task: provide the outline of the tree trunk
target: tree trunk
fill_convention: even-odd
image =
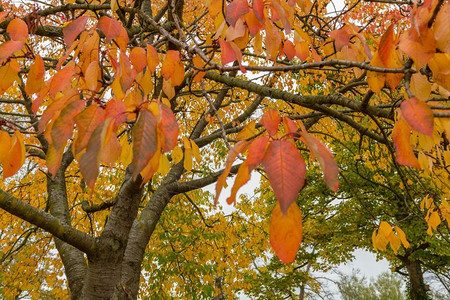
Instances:
[[[422,270],[420,261],[416,260],[410,260],[408,257],[402,260],[407,270],[409,279],[409,295],[411,300],[424,300],[431,299],[428,294],[429,289],[427,287],[424,282],[423,276],[423,272]]]

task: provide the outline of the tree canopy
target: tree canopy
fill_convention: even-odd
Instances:
[[[200,298],[230,297],[243,292],[256,298],[268,295],[304,298],[310,293],[320,293],[320,284],[311,271],[328,269],[332,265],[349,260],[355,248],[364,248],[388,259],[395,271],[408,277],[410,299],[426,299],[429,295],[423,273],[431,272],[444,283],[448,281],[450,199],[450,35],[448,21],[450,10],[449,1],[345,0],[338,11],[332,1],[290,0],[190,0],[32,1],[2,1],[0,8],[0,161],[1,168],[0,193],[0,295],[6,298],[23,296],[83,299],[132,299],[157,294],[167,298],[194,295]],[[234,212],[226,216],[215,209],[220,195],[232,175],[231,193],[225,202],[236,207]],[[237,199],[238,190],[257,172],[262,176],[254,196]],[[201,189],[215,183],[215,192],[212,196]]]

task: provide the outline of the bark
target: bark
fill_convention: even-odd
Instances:
[[[72,299],[80,299],[81,291],[83,287],[87,266],[83,252],[57,238],[54,238],[55,244],[63,264],[67,278]],[[69,153],[69,157],[66,155],[61,167],[54,179],[49,177],[47,181],[48,200],[49,210],[51,214],[64,224],[71,226],[71,219],[69,210],[68,201],[65,178],[65,170],[72,160]]]
[[[118,299],[121,295],[121,290],[122,283],[120,282],[123,258],[128,241],[131,227],[137,215],[139,204],[141,200],[143,189],[141,186],[143,179],[139,176],[137,180],[133,182],[131,168],[128,168],[124,182],[116,199],[116,203],[112,210],[103,232],[97,240],[97,251],[93,254],[88,256],[89,262],[85,283],[82,293],[82,299]]]
[[[428,287],[424,284],[423,272],[421,266],[421,262],[417,260],[411,260],[407,258],[403,260],[403,261],[407,270],[409,279],[409,295],[411,300],[424,300],[431,299],[427,292],[429,291]]]

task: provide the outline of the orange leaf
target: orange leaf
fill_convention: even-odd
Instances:
[[[432,137],[433,133],[433,122],[434,118],[433,113],[430,108],[426,103],[419,100],[415,98],[411,98],[402,102],[400,107],[402,112],[403,116],[412,128],[416,131],[422,134]]]
[[[147,63],[149,70],[153,73],[155,72],[156,68],[159,63],[159,57],[157,52],[153,46],[148,44],[147,47]]]
[[[100,69],[98,61],[92,61],[88,66],[85,72],[85,80],[87,88],[92,91],[96,91],[98,86],[98,81],[99,77]]]
[[[392,52],[395,51],[394,38],[394,26],[392,25],[391,24],[381,38],[378,50],[379,55],[382,62],[385,66],[389,66],[388,65],[390,58]]]
[[[147,66],[147,55],[144,48],[140,47],[134,47],[131,51],[130,55],[130,59],[133,66],[135,70],[139,73]]]
[[[324,174],[324,179],[330,189],[336,192],[338,188],[339,184],[338,178],[339,170],[337,165],[330,150],[320,141],[308,134],[306,130],[302,130],[301,134],[305,143],[308,147],[311,152],[312,156],[319,161],[322,170]]]
[[[392,136],[397,155],[396,159],[399,164],[407,166],[413,167],[420,170],[420,165],[415,155],[414,154],[410,144],[410,127],[407,122],[403,119],[399,119],[395,124],[393,129]]]
[[[205,67],[205,64],[201,57],[196,55],[197,56],[194,56],[192,60],[195,67],[200,69]],[[200,82],[206,73],[206,72],[195,70],[195,75],[193,79],[194,82]]]
[[[4,158],[2,162],[3,170],[3,179],[11,176],[17,173],[17,172],[21,167],[25,161],[25,152],[26,154],[25,147],[23,137],[19,131],[15,131],[11,139],[10,143],[10,147],[8,155]]]
[[[1,63],[7,58],[8,58],[14,53],[21,50],[24,45],[24,42],[22,41],[17,41],[12,40],[4,42],[0,46],[0,63]]]
[[[340,29],[331,31],[328,35],[334,40],[335,44],[336,50],[340,51],[344,46],[348,46],[350,43],[350,39],[352,36],[352,34],[350,34],[347,26],[345,26],[341,28]]]
[[[73,146],[74,155],[76,155],[84,149],[88,144],[88,142],[93,132],[98,126],[99,124],[103,122],[105,118],[105,114],[104,110],[99,107],[96,104],[92,104],[83,111],[73,118],[77,127],[78,134]]]
[[[219,43],[221,48],[221,61],[223,65],[225,65],[236,60],[237,60],[237,56],[230,43],[222,39],[219,39]]]
[[[131,63],[127,55],[123,52],[121,52],[120,55],[120,83],[122,87],[122,91],[124,92],[128,90],[132,85],[137,74],[136,71],[131,68]]]
[[[1,144],[0,151],[0,164],[6,158],[10,150],[11,144],[11,138],[9,134],[6,131],[0,130],[0,146]]]
[[[157,118],[149,111],[143,108],[140,112],[132,131],[133,145],[133,158],[132,162],[133,168],[133,180],[135,180],[139,174],[146,166],[157,151]]]
[[[292,141],[284,140],[275,140],[270,142],[265,155],[261,163],[265,170],[276,197],[284,214],[286,214],[289,207],[297,198],[298,194],[305,184],[305,180],[306,166],[304,161],[295,145]]]
[[[300,209],[294,201],[285,214],[283,214],[278,203],[272,212],[270,224],[270,243],[278,258],[284,263],[290,263],[294,261],[302,240],[302,217]]]
[[[232,26],[235,26],[236,23],[239,18],[250,11],[248,10],[250,10],[248,6],[247,0],[235,0],[232,2],[226,7],[225,16],[226,21]]]
[[[67,90],[71,85],[71,81],[74,74],[75,76],[75,67],[72,65],[67,65],[67,66],[60,70],[55,74],[51,80],[49,90],[49,94],[51,98],[55,98],[56,93],[58,92]]]
[[[288,59],[291,60],[295,57],[296,53],[295,47],[293,43],[291,41],[287,40],[284,42],[283,51]]]
[[[103,32],[106,38],[106,43],[110,42],[113,38],[119,37],[121,34],[122,28],[123,28],[121,24],[116,20],[106,16],[102,16],[99,20],[98,24],[98,28]]]
[[[18,18],[14,19],[8,24],[7,28],[7,32],[11,38],[12,40],[19,41],[23,41],[27,39],[28,37],[28,27],[26,23],[22,20]]]
[[[166,80],[167,80],[172,77],[175,72],[176,68],[176,66],[180,61],[180,55],[179,51],[173,50],[168,50],[163,62],[161,69],[161,73]]]
[[[246,161],[244,161],[239,168],[239,169],[236,176],[235,181],[232,188],[230,197],[227,198],[227,203],[230,204],[234,203],[236,200],[236,196],[239,189],[246,183],[250,180],[250,173],[251,171],[249,169]]]
[[[36,55],[34,64],[30,67],[30,69],[28,73],[27,80],[25,88],[26,93],[30,95],[30,94],[37,93],[43,88],[44,84],[45,68],[43,60],[39,55]]]
[[[64,27],[62,31],[63,31],[64,41],[68,47],[70,47],[81,32],[85,30],[85,26],[89,17],[87,16],[82,16],[72,21]]]
[[[263,137],[259,137],[252,142],[249,147],[246,162],[250,173],[253,170],[259,165],[265,154],[268,146],[269,138],[268,136],[261,136]]]
[[[215,205],[216,205],[222,189],[225,184],[233,163],[238,154],[242,152],[249,143],[248,141],[241,141],[237,143],[229,150],[225,165],[225,168],[223,172],[218,179],[216,184],[216,188]]]
[[[255,13],[255,11],[256,10],[252,9],[245,15],[245,22],[251,35],[254,36],[260,31],[262,27],[261,23]]]
[[[255,15],[261,24],[264,20],[265,19],[264,12],[264,1],[262,0],[253,0],[253,10]]]
[[[113,118],[114,122],[114,129],[118,129],[119,125],[125,122],[127,118],[127,109],[125,103],[121,101],[119,101],[115,99],[112,99],[106,104],[105,113],[106,118],[110,118],[109,117]]]
[[[17,62],[16,60],[11,60],[10,62],[5,65],[0,67],[0,94],[3,94],[15,81],[19,79],[18,74],[20,70],[20,66]]]
[[[278,131],[278,127],[280,122],[281,122],[281,118],[278,112],[273,110],[269,110],[264,113],[262,117],[260,122],[265,128],[269,134],[271,136],[275,136]]]
[[[159,105],[159,121],[158,125],[163,136],[163,140],[162,147],[163,152],[167,152],[173,149],[177,144],[177,140],[179,132],[179,127],[175,116],[172,111],[169,107],[162,103],[158,103]]]

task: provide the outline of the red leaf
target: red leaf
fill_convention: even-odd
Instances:
[[[324,179],[330,189],[336,193],[339,185],[338,178],[339,170],[337,165],[330,150],[320,141],[313,137],[303,130],[301,133],[303,140],[310,150],[313,157],[317,159],[319,162],[324,174]]]
[[[121,24],[116,20],[106,16],[102,16],[99,20],[98,24],[98,28],[103,32],[106,38],[106,43],[110,42],[113,38],[119,37],[121,34],[122,28],[123,28]]]
[[[394,38],[394,34],[393,25],[390,25],[386,32],[383,35],[380,41],[378,52],[381,60],[385,66],[387,66],[389,62],[389,57],[391,56],[391,52],[395,51]]]
[[[410,142],[410,137],[411,133],[410,131],[410,127],[407,122],[403,119],[399,119],[395,124],[393,129],[392,136],[397,155],[396,159],[399,164],[407,166],[413,167],[420,170],[421,168],[419,163],[411,147]]]
[[[247,0],[235,0],[229,4],[226,8],[225,15],[226,20],[231,26],[235,26],[236,23],[239,18],[250,11],[248,10],[250,10],[248,6]]]
[[[429,106],[425,103],[415,98],[411,98],[402,102],[400,107],[402,111],[402,115],[413,129],[418,132],[425,135],[432,137],[433,133],[433,122],[434,118],[433,113]]]
[[[84,149],[88,144],[90,138],[97,126],[105,120],[105,111],[99,107],[95,104],[92,104],[74,118],[75,123],[77,127],[78,134],[73,146],[74,155],[76,155]]]
[[[235,52],[231,46],[230,43],[222,39],[219,39],[219,43],[221,48],[221,61],[223,65],[225,65],[238,59]]]
[[[260,23],[263,23],[264,19],[264,4],[263,0],[253,0],[253,9],[256,16]]]
[[[119,125],[125,122],[127,117],[126,104],[125,106],[124,102],[113,99],[111,99],[106,105],[105,111],[106,117],[106,119],[110,117],[114,119],[114,128],[117,129]]]
[[[138,119],[134,125],[132,132],[133,144],[133,157],[132,161],[133,169],[133,180],[136,180],[139,174],[146,166],[150,160],[157,151],[157,118],[149,111],[143,108],[139,113]]]
[[[9,58],[13,53],[21,50],[24,45],[24,42],[22,41],[15,41],[11,40],[5,42],[0,45],[0,63],[2,63],[4,59]]]
[[[139,73],[147,66],[147,62],[146,61],[147,55],[144,48],[140,47],[134,47],[131,51],[130,55],[130,59],[133,66],[135,70]]]
[[[265,155],[261,163],[267,173],[269,181],[280,204],[282,212],[286,214],[289,207],[297,198],[298,194],[304,185],[305,181],[306,165],[299,152],[292,141],[284,140],[273,140],[269,145]]]
[[[179,132],[179,127],[175,116],[170,108],[163,103],[159,103],[159,110],[160,114],[159,116],[160,120],[158,125],[160,129],[164,139],[162,146],[163,152],[167,152],[175,148],[177,144],[177,140]]]
[[[223,172],[218,179],[216,185],[216,189],[215,204],[216,206],[221,191],[225,183],[231,169],[233,163],[238,154],[242,152],[249,143],[248,141],[241,141],[237,143],[236,143],[229,151],[225,165],[225,168]]]
[[[329,33],[329,35],[335,42],[335,44],[336,50],[340,51],[344,46],[348,46],[350,43],[350,39],[352,36],[352,34],[349,34],[348,29],[347,31],[347,26],[343,26],[345,27],[338,29],[340,30],[334,30]]]
[[[278,203],[272,212],[270,224],[270,242],[273,249],[279,259],[284,263],[290,263],[294,261],[302,239],[302,217],[300,209],[294,201],[285,214],[283,214]]]
[[[7,32],[11,38],[12,40],[19,41],[23,41],[27,39],[28,37],[28,27],[26,23],[22,20],[18,18],[14,19],[8,24],[7,28]]]
[[[249,147],[246,162],[248,166],[249,172],[250,172],[256,168],[260,163],[264,156],[265,155],[269,140],[269,136],[261,136],[263,137],[259,137],[252,142]]]
[[[291,41],[287,40],[284,42],[283,51],[289,60],[291,60],[295,57],[296,53],[295,47]]]
[[[85,26],[89,17],[87,16],[82,16],[78,18],[69,23],[68,25],[64,27],[62,31],[63,31],[64,41],[68,47],[70,47],[81,32],[85,30]]]
[[[43,60],[39,55],[36,55],[34,64],[30,67],[27,78],[27,82],[25,88],[26,93],[30,95],[30,94],[37,93],[43,88],[44,84],[45,68]]]
[[[281,123],[281,118],[278,112],[273,110],[270,110],[265,112],[261,119],[261,123],[265,128],[269,134],[270,136],[274,136],[278,132],[278,128],[280,121]]]

